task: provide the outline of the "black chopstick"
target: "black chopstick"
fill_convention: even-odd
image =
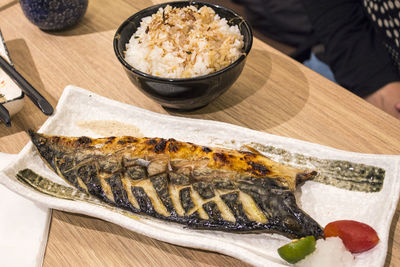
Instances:
[[[25,79],[21,74],[17,72],[15,68],[10,64],[1,56],[0,57],[0,66],[18,85],[21,89],[32,101],[45,115],[51,115],[53,112],[53,108],[49,102],[27,81]]]
[[[3,105],[3,104],[0,103],[0,118],[7,127],[10,127],[11,125],[11,120],[10,115],[8,111]]]

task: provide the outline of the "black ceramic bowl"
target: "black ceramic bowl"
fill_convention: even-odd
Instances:
[[[124,67],[131,81],[137,87],[145,94],[156,101],[164,107],[169,108],[183,110],[189,110],[199,108],[205,106],[230,88],[239,76],[245,64],[246,57],[250,51],[252,44],[252,31],[248,23],[240,16],[231,10],[224,7],[207,3],[192,1],[182,1],[178,2],[169,2],[149,7],[135,14],[122,23],[115,34],[113,42],[115,54]],[[207,75],[190,78],[183,78],[179,79],[158,77],[139,71],[126,62],[124,58],[124,52],[126,49],[126,45],[139,26],[142,18],[149,16],[157,12],[160,7],[164,7],[167,5],[174,7],[184,7],[190,5],[194,5],[198,7],[205,6],[211,7],[221,18],[225,18],[230,25],[238,25],[240,31],[244,38],[243,54],[234,62],[228,66],[216,72]]]

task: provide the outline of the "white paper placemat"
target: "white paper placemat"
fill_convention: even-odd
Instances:
[[[47,240],[50,218],[50,210],[45,206],[33,202],[11,191],[2,185],[0,185],[0,263],[1,266],[17,267],[22,266],[27,267],[32,266],[41,266],[42,264]],[[0,169],[7,167],[17,158],[17,155],[2,153],[0,151]]]
[[[332,221],[342,219],[351,219],[370,224],[377,232],[381,241],[376,247],[369,251],[356,256],[356,266],[383,266],[386,257],[390,224],[398,201],[400,185],[400,156],[352,153],[298,140],[277,136],[215,121],[199,120],[162,115],[110,100],[80,88],[68,85],[60,99],[54,115],[47,120],[39,132],[70,136],[79,136],[83,135],[98,137],[96,133],[78,126],[81,121],[112,120],[138,127],[144,136],[155,137],[174,138],[178,140],[213,146],[220,145],[230,148],[238,148],[243,144],[253,142],[270,145],[293,152],[323,159],[336,160],[343,160],[377,166],[384,169],[386,173],[382,190],[376,193],[369,193],[350,191],[311,181],[305,183],[296,193],[298,205],[323,226]],[[61,184],[68,185],[45,165],[30,142],[18,156],[17,160],[0,174],[0,182],[10,189],[28,198],[56,209],[85,214],[103,219],[120,225],[134,231],[159,240],[179,245],[215,251],[235,257],[257,266],[278,266],[287,265],[277,254],[276,249],[290,240],[277,234],[234,234],[225,232],[192,230],[177,224],[143,218],[133,219],[105,208],[86,203],[56,198],[41,194],[19,183],[15,178],[15,173],[24,168],[29,168],[43,176]]]

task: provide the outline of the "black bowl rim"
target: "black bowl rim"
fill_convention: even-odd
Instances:
[[[114,36],[113,45],[115,53],[118,59],[123,65],[126,69],[144,77],[162,82],[184,82],[197,81],[205,79],[216,76],[228,70],[233,68],[246,58],[250,51],[252,47],[253,39],[253,35],[251,27],[249,23],[241,16],[232,10],[223,6],[218,5],[199,1],[174,1],[172,2],[167,2],[151,6],[141,10],[135,13],[123,22],[118,28]],[[154,76],[139,70],[130,65],[119,52],[118,47],[119,37],[122,30],[125,26],[129,24],[131,19],[151,9],[156,9],[157,11],[160,7],[164,7],[168,5],[182,4],[186,3],[189,5],[196,5],[196,4],[208,6],[212,8],[221,9],[231,13],[236,17],[240,18],[246,29],[249,33],[250,38],[248,47],[240,57],[235,61],[229,65],[224,68],[212,73],[205,75],[187,78],[167,78],[158,76]]]

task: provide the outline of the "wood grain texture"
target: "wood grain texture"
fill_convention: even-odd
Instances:
[[[222,121],[277,135],[286,136],[355,152],[384,154],[400,154],[400,122],[370,105],[361,99],[296,62],[262,42],[256,39],[242,74],[233,87],[215,101],[204,108],[191,112],[170,114],[181,116]],[[55,106],[65,86],[70,84],[82,87],[109,98],[160,113],[169,113],[136,89],[130,82],[114,54],[112,44],[113,33],[121,22],[135,12],[160,1],[97,0],[89,1],[89,8],[84,18],[77,26],[62,32],[45,32],[38,29],[25,18],[17,1],[0,0],[0,25],[12,58],[18,70]],[[124,229],[116,225],[93,218],[63,212],[54,211],[48,243],[43,266],[246,266],[243,262],[220,254],[176,246],[154,240]],[[47,118],[26,98],[24,109],[12,118],[13,127],[0,126],[0,152],[16,153],[29,141],[24,131],[30,128],[38,129]],[[398,208],[391,227],[387,266],[400,266],[400,237],[399,210]]]

